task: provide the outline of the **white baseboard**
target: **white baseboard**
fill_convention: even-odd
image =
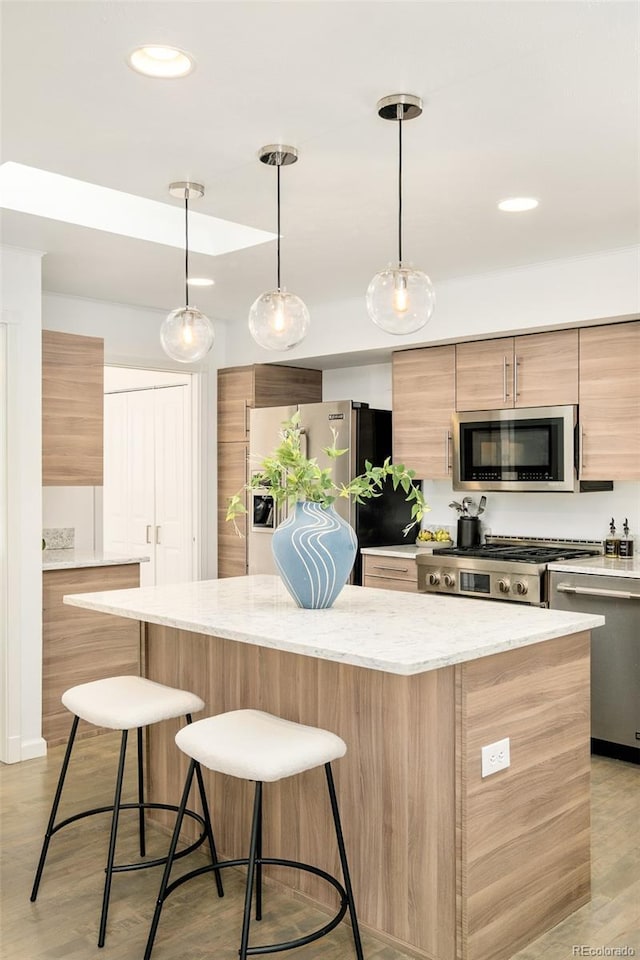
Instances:
[[[47,743],[45,739],[41,737],[30,740],[24,741],[21,746],[21,755],[20,760],[24,761],[39,757],[46,756],[47,752]]]

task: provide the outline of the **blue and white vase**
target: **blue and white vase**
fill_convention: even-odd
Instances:
[[[330,608],[349,577],[357,552],[357,540],[354,530],[335,510],[333,506],[325,507],[315,502],[303,501],[297,503],[285,521],[276,528],[272,540],[272,548],[276,565],[289,592],[299,607],[310,609]]]

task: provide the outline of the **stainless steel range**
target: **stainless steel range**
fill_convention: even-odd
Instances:
[[[418,588],[421,592],[468,596],[468,597],[517,602],[540,606],[548,606],[549,599],[547,565],[554,561],[587,557],[603,553],[601,542],[494,536],[487,536],[485,545],[466,548],[446,548],[417,556]]]

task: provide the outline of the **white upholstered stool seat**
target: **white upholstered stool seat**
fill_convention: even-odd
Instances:
[[[111,813],[111,824],[97,946],[102,947],[105,941],[112,880],[114,874],[166,864],[169,854],[147,859],[145,814],[148,809],[178,811],[178,805],[166,802],[146,802],[144,793],[143,728],[159,722],[182,717],[191,724],[191,714],[204,709],[204,700],[191,692],[171,687],[137,676],[116,676],[86,683],[69,688],[62,696],[62,703],[73,715],[71,730],[43,843],[30,899],[34,903],[37,897],[51,839],[61,829],[81,819],[104,813]],[[58,810],[80,719],[99,726],[121,731],[121,742],[113,804],[83,810],[58,822]],[[201,828],[200,836],[179,852],[172,851],[172,860],[186,856],[207,840],[213,865],[218,861],[201,771],[197,765],[196,770],[202,813],[182,806],[182,815],[193,819]],[[137,810],[140,859],[130,863],[116,863],[115,858],[120,812]],[[138,795],[136,802],[121,802],[129,731],[134,729],[137,736],[137,767]],[[216,880],[219,897],[224,893],[218,870]]]
[[[210,770],[248,780],[273,782],[325,764],[344,756],[347,750],[345,742],[334,733],[294,722],[254,709],[243,709],[229,712],[197,721],[179,730],[175,739],[180,750]]]
[[[201,711],[204,707],[204,701],[194,693],[163,685],[139,676],[117,676],[86,683],[68,689],[62,696],[62,703],[70,712],[93,724],[113,729],[128,730]]]
[[[248,960],[249,956],[288,951],[327,936],[342,920],[348,911],[350,915],[356,960],[364,960],[331,763],[345,755],[347,750],[345,742],[333,732],[290,721],[256,709],[240,709],[209,717],[183,727],[175,737],[176,745],[190,760],[168,856],[156,903],[143,960],[150,960],[164,903],[173,890],[184,883],[207,872],[215,871],[217,878],[224,867],[247,866],[243,920],[238,953],[240,960]],[[212,864],[189,871],[170,883],[171,872],[194,774],[199,767],[205,767],[213,772],[254,782],[254,800],[248,856],[222,862],[212,858]],[[324,767],[342,874],[342,881],[319,867],[302,861],[263,855],[263,784],[291,777],[320,766]],[[252,904],[255,899],[255,919],[262,920],[263,870],[283,867],[312,874],[332,886],[339,896],[340,904],[336,914],[316,930],[290,940],[249,946]],[[316,789],[316,782],[306,789]]]

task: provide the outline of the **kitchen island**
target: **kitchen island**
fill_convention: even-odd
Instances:
[[[145,674],[154,680],[191,689],[205,699],[207,715],[248,706],[335,731],[347,741],[348,753],[334,768],[361,922],[415,956],[443,960],[489,960],[508,957],[590,899],[589,758],[589,631],[603,623],[601,617],[467,599],[408,594],[392,599],[387,591],[347,586],[330,610],[298,610],[277,577],[258,576],[65,597],[69,604],[146,623]],[[265,852],[314,863],[335,872],[336,856],[320,769],[268,787],[265,812]],[[247,783],[212,774],[208,783],[218,843],[225,856],[246,855],[251,798]],[[168,801],[178,797],[186,764],[172,743],[177,724],[165,723],[149,730],[150,799]],[[509,737],[512,760],[508,769],[481,778],[481,746]],[[315,877],[278,874],[277,879],[320,903],[330,895]]]

